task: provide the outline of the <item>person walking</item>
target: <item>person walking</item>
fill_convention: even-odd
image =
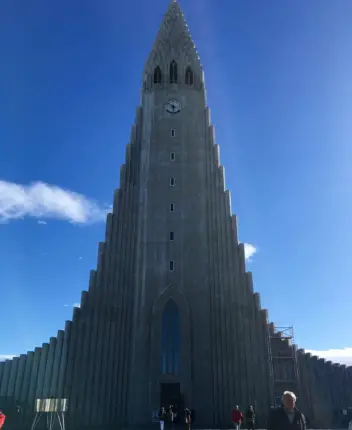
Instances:
[[[243,420],[243,414],[238,405],[237,405],[233,411],[232,412],[232,422],[236,430],[240,430],[241,425]]]
[[[289,391],[284,391],[282,398],[283,406],[279,408],[275,409],[271,412],[269,417],[267,429],[270,430],[307,430],[306,425],[306,421],[304,416],[296,407],[296,397],[294,393]]]
[[[161,407],[159,412],[159,416],[160,430],[164,430],[165,419],[166,417],[166,412],[164,407]]]
[[[246,414],[246,418],[248,430],[254,430],[255,428],[255,424],[256,418],[255,413],[253,407],[254,406],[249,406],[249,407]]]
[[[0,410],[0,430],[1,430],[4,424],[6,419],[6,415],[1,411],[3,410]]]
[[[190,430],[191,420],[191,414],[190,410],[186,408],[185,411],[185,418],[186,430]]]

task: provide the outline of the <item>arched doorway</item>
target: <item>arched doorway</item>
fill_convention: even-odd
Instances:
[[[180,327],[179,310],[173,299],[170,299],[166,304],[163,311],[162,320],[162,330],[161,349],[162,353],[161,366],[161,373],[165,379],[160,382],[160,404],[164,406],[173,405],[177,407],[182,407],[181,402],[181,396],[180,383],[178,379],[179,367],[180,337]]]
[[[162,405],[167,406],[171,404],[178,404],[181,408],[186,402],[188,406],[191,402],[191,357],[190,312],[188,304],[183,294],[174,286],[170,286],[163,291],[155,301],[153,308],[151,331],[150,384],[150,394],[151,408],[156,409]]]

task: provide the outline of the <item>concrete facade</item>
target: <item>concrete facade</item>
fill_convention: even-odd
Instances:
[[[230,192],[226,190],[224,169],[220,162],[219,150],[207,105],[202,67],[179,5],[173,1],[168,8],[143,73],[141,99],[126,150],[126,160],[120,171],[120,188],[115,191],[113,210],[107,217],[105,241],[99,244],[97,268],[90,273],[89,290],[82,293],[81,307],[74,309],[73,318],[57,336],[27,355],[0,364],[0,394],[4,402],[22,405],[21,424],[26,427],[33,416],[33,405],[37,397],[65,397],[69,399],[68,426],[72,428],[123,426],[138,427],[150,425],[152,411],[158,409],[167,389],[179,390],[186,406],[195,411],[195,426],[199,428],[230,428],[231,408],[238,403],[243,409],[252,403],[262,425],[274,400],[272,348],[268,328],[268,312],[261,308],[259,294],[254,292],[251,273],[246,272],[244,246],[238,242],[236,217],[232,214]],[[304,386],[308,380],[315,384],[315,371],[324,374],[324,391],[337,378],[342,386],[329,395],[335,408],[351,403],[351,370],[322,363],[299,352],[299,364],[302,368],[300,384]],[[309,397],[310,410],[321,407],[318,399],[322,392],[317,388],[315,397]],[[174,309],[174,323],[168,326],[172,333],[167,335],[168,307]]]
[[[288,336],[270,324],[269,328],[273,369],[274,390],[276,403],[280,402],[280,397],[283,391],[288,390],[295,392],[298,397],[297,405],[305,415],[310,428],[347,428],[349,422],[352,418],[352,367],[332,363],[315,357],[301,349],[297,350],[296,345],[292,343]]]

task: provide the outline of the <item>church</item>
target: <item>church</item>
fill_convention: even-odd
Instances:
[[[152,413],[162,405],[174,404],[194,411],[194,428],[230,428],[232,407],[239,404],[243,410],[253,404],[258,416],[259,425],[264,426],[270,408],[279,402],[282,390],[291,389],[298,395],[300,407],[313,425],[330,428],[352,413],[352,368],[326,362],[300,350],[268,321],[268,311],[261,307],[259,294],[253,290],[252,274],[246,271],[244,245],[238,241],[236,216],[232,214],[230,192],[226,189],[225,178],[208,106],[202,66],[179,3],[174,0],[169,5],[142,74],[141,101],[137,109],[120,175],[120,186],[115,192],[112,212],[107,215],[105,240],[99,244],[97,268],[91,271],[88,291],[82,292],[80,308],[75,308],[72,320],[48,342],[32,351],[0,364],[0,408],[18,411],[16,428],[28,428],[33,420],[35,400],[43,398],[68,399],[67,423],[68,429],[99,428],[135,428],[152,426]]]

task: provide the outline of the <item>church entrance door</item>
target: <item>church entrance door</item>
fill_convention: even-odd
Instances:
[[[160,404],[166,408],[170,405],[179,406],[181,406],[180,401],[181,403],[180,383],[161,383],[160,392]]]

